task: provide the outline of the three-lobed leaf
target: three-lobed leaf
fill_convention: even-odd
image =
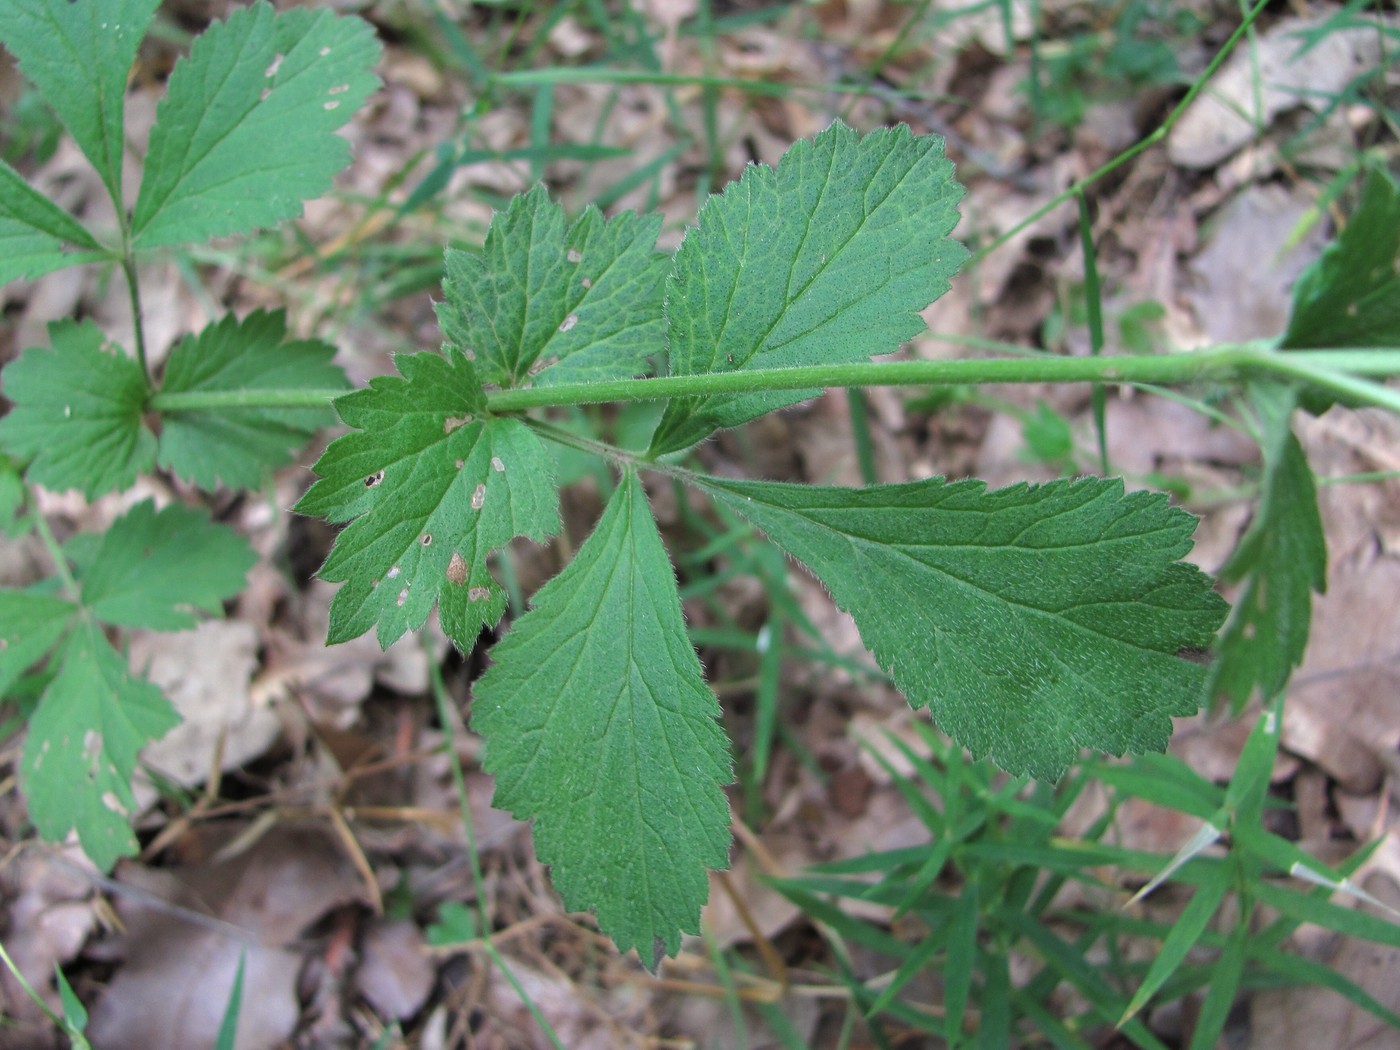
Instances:
[[[1171,733],[1171,717],[1193,713],[1199,705],[1207,668],[1178,654],[1209,645],[1227,610],[1204,574],[1180,560],[1190,548],[1194,519],[1157,494],[1124,491],[1120,481],[1088,478],[986,491],[982,482],[933,480],[855,490],[696,476],[695,483],[739,512],[822,580],[839,606],[852,615],[866,645],[915,706],[927,706],[941,727],[978,757],[987,755],[1010,772],[1057,779],[1085,747],[1115,753],[1162,749]]]
[[[566,568],[536,593],[531,608],[492,651],[493,665],[475,685],[471,725],[485,739],[484,767],[496,777],[495,805],[534,822],[534,843],[567,907],[595,909],[600,927],[624,950],[635,947],[647,965],[678,950],[681,931],[696,931],[708,890],[707,869],[728,866],[729,810],[721,787],[732,775],[716,699],[703,682],[700,664],[686,634],[675,578],[639,481],[629,470],[616,490],[595,530]]]
[[[589,206],[573,223],[567,223],[563,208],[538,184],[494,216],[479,254],[449,248],[445,256],[444,301],[436,309],[446,337],[472,357],[482,381],[510,388],[531,380],[535,385],[633,377],[649,370],[648,355],[660,355],[664,331],[661,308],[662,281],[669,260],[654,249],[662,216],[640,217],[629,211],[606,221],[596,207]]]
[[[195,40],[188,57],[180,60],[170,78],[167,96],[159,105],[132,222],[133,243],[138,249],[191,242],[252,231],[300,214],[302,201],[326,192],[334,175],[349,161],[349,145],[334,132],[347,122],[379,82],[371,70],[381,51],[370,25],[355,17],[337,17],[333,11],[296,8],[278,13],[264,0],[234,11],[226,22],[215,22]]]
[[[255,556],[242,537],[192,508],[172,504],[158,512],[149,500],[133,507],[101,535],[82,534],[67,545],[79,586],[78,603],[28,592],[0,591],[0,688],[54,649],[50,662],[53,672],[30,720],[21,764],[21,781],[32,820],[46,839],[56,842],[75,829],[87,855],[104,870],[137,848],[129,823],[134,805],[131,783],[139,749],[177,724],[176,712],[155,686],[132,674],[103,632],[106,625],[175,630],[194,624],[196,612],[219,614],[222,602],[242,589]]]
[[[240,321],[231,315],[186,338],[172,351],[165,368],[161,393],[288,391],[346,388],[348,383],[342,370],[333,363],[335,348],[317,340],[286,340],[285,312],[257,310]],[[334,419],[328,407],[307,409],[261,407],[163,411],[157,463],[208,491],[221,483],[231,488],[255,488],[268,470],[285,465],[316,430]]]
[[[905,125],[861,135],[838,121],[812,139],[797,143],[774,168],[756,165],[707,202],[679,248],[666,287],[668,366],[672,376],[850,362],[892,352],[925,328],[918,312],[945,292],[968,252],[948,236],[958,220],[957,205],[963,193],[937,136],[914,136]],[[651,444],[654,454],[687,448],[719,428],[731,427],[821,392],[810,390],[679,398],[669,404]]]
[[[131,485],[137,475],[157,464],[208,490],[219,484],[252,487],[269,469],[289,463],[295,449],[331,417],[327,409],[222,407],[216,410],[166,410],[158,438],[145,417],[152,393],[139,364],[107,341],[95,324],[64,321],[50,325],[51,349],[30,348],[3,370],[5,394],[15,405],[0,422],[0,448],[28,462],[27,479],[55,490],[78,488],[89,498]],[[167,364],[162,392],[195,393],[342,388],[347,385],[341,370],[331,362],[335,350],[318,340],[286,341],[283,312],[256,311],[241,321],[228,317],[181,341]]]
[[[401,375],[373,379],[368,387],[335,400],[336,412],[355,432],[334,440],[313,468],[319,479],[297,505],[297,511],[351,523],[340,533],[319,575],[343,585],[332,602],[329,642],[352,639],[375,626],[382,646],[421,626],[443,594],[442,626],[462,650],[470,650],[481,627],[496,623],[504,609],[504,594],[486,569],[486,556],[519,535],[540,541],[559,529],[558,499],[551,458],[535,434],[518,420],[490,416],[472,364],[456,349],[444,356],[425,352],[395,358]]]

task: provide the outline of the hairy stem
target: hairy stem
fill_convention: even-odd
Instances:
[[[140,291],[136,263],[132,254],[129,250],[124,253],[121,265],[127,286],[132,315],[136,355],[148,386],[152,383],[148,364],[145,340]]]
[[[1341,395],[1400,412],[1400,393],[1362,377],[1400,375],[1400,350],[1381,348],[1279,352],[1253,345],[1227,345],[1212,350],[1154,356],[1112,356],[1089,358],[1051,356],[935,361],[871,362],[552,385],[488,392],[489,410],[500,414],[541,407],[655,400],[683,397],[821,388],[1051,382],[1078,382],[1178,384],[1203,381],[1219,382],[1265,376],[1313,383]],[[162,412],[271,407],[292,408],[319,407],[347,392],[340,390],[260,390],[156,393],[149,407]]]

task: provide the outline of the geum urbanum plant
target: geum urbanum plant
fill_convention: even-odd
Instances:
[[[1312,481],[1287,423],[1298,393],[1396,406],[1400,398],[1359,375],[1397,371],[1393,352],[1308,352],[1294,347],[1394,345],[1395,240],[1358,221],[1301,284],[1288,335],[1271,343],[1160,357],[872,363],[924,329],[917,312],[945,291],[967,254],[951,237],[961,192],[940,140],[899,127],[862,135],[838,122],[770,167],[754,166],[705,205],[672,259],[654,250],[662,219],[585,211],[572,223],[538,186],[495,216],[481,251],[448,250],[440,317],[445,346],[396,358],[397,373],[345,394],[321,344],[285,341],[280,316],[223,319],[177,346],[159,386],[148,375],[138,333],[136,361],[110,348],[93,325],[56,324],[50,349],[29,349],[3,373],[13,410],[0,424],[0,446],[24,465],[26,482],[101,495],[157,465],[200,487],[251,484],[307,437],[329,400],[351,432],[330,443],[297,510],[343,525],[320,575],[341,584],[331,606],[331,644],[374,630],[384,646],[437,615],[444,631],[465,653],[507,608],[490,559],[519,535],[542,542],[561,529],[548,440],[606,457],[620,476],[593,533],[492,649],[492,665],[473,688],[472,721],[497,784],[496,804],[534,822],[535,845],[568,907],[595,909],[601,928],[652,966],[697,927],[709,870],[728,863],[730,760],[717,706],[686,633],[675,576],[639,477],[646,470],[686,483],[743,516],[823,581],[889,676],[958,743],[1014,772],[1055,779],[1088,747],[1117,755],[1163,748],[1174,716],[1192,714],[1207,695],[1276,694],[1301,652],[1321,531],[1287,497]],[[1265,506],[1230,570],[1247,584],[1214,665],[1202,661],[1228,613],[1207,576],[1186,562],[1195,520],[1158,493],[1125,491],[1120,480],[1087,477],[987,491],[982,482],[931,480],[858,489],[719,478],[684,466],[687,451],[713,434],[839,386],[1009,381],[1187,382],[1208,379],[1241,381],[1266,450]],[[89,258],[118,260],[135,290],[140,250],[248,230],[293,215],[300,197],[322,191],[345,158],[328,102],[354,107],[367,93],[375,50],[361,21],[299,10],[277,15],[261,2],[210,28],[170,77],[136,207],[108,247],[6,170],[0,236],[27,245],[25,276]],[[107,641],[111,627],[179,628],[233,593],[251,557],[242,541],[193,508],[140,505],[102,537],[77,537],[61,550],[38,516],[59,580],[0,594],[0,687],[39,665],[21,775],[36,827],[51,840],[75,828],[89,855],[105,866],[136,847],[125,817],[138,749],[171,725],[171,707]],[[154,2],[128,0],[125,47],[90,55],[91,81],[55,79],[40,22],[94,30],[97,4],[27,0],[0,33],[106,179],[115,178],[121,89]],[[666,402],[648,448],[629,450],[568,432],[528,413],[553,406],[642,399]],[[293,155],[316,172],[299,182],[258,147],[300,137]],[[1376,175],[1362,207],[1395,210],[1395,184]],[[258,206],[222,196],[240,178],[259,188]],[[1378,322],[1368,329],[1327,327],[1335,310]],[[1298,587],[1247,586],[1266,572],[1285,573]],[[239,104],[211,105],[207,84],[223,84]],[[168,137],[208,143],[204,151],[163,146]],[[1356,263],[1389,252],[1387,267]]]
[[[90,230],[0,162],[0,282],[35,277],[78,263],[99,263],[120,269],[128,286],[135,325],[134,354],[118,346],[92,321],[57,320],[50,327],[50,347],[26,349],[0,376],[11,409],[1,421],[0,524],[9,536],[35,529],[48,549],[55,576],[23,590],[0,590],[0,695],[16,698],[29,722],[19,773],[31,820],[44,838],[59,841],[74,830],[92,861],[105,869],[134,850],[132,781],[141,748],[178,722],[174,708],[155,686],[131,670],[117,643],[126,629],[177,630],[192,626],[241,590],[255,557],[245,540],[196,505],[138,503],[102,534],[79,534],[60,546],[41,514],[20,514],[26,483],[56,490],[77,489],[90,499],[125,488],[156,467],[200,489],[255,487],[271,468],[287,464],[317,428],[331,422],[324,393],[348,386],[328,344],[289,339],[281,312],[221,318],[172,349],[158,383],[147,359],[139,281],[140,261],[173,248],[270,226],[300,213],[303,199],[323,193],[351,157],[347,142],[335,134],[374,89],[379,45],[365,22],[301,8],[277,15],[268,3],[255,3],[212,25],[173,70],[150,135],[140,187],[129,210],[123,188],[124,102],[131,67],[158,0],[12,0],[0,18],[0,39],[94,167],[118,217],[114,230]],[[233,393],[258,403],[212,410],[156,410],[155,395]]]

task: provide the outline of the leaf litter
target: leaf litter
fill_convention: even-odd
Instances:
[[[188,892],[160,873],[201,888],[196,912],[219,916],[272,947],[260,971],[269,1037],[295,1030],[344,1035],[353,1029],[349,998],[362,993],[382,1019],[416,1004],[424,972],[411,932],[370,916],[354,850],[383,881],[405,872],[431,888],[419,900],[421,926],[438,902],[470,893],[424,696],[445,642],[430,623],[427,651],[407,639],[382,654],[370,639],[323,648],[330,590],[301,576],[248,608],[241,621],[261,638],[258,669],[226,672],[285,721],[280,743],[224,763],[247,803],[229,804],[228,827],[207,844],[199,829],[186,831],[169,853],[130,864],[131,882],[169,901],[140,918],[122,890],[105,891],[130,916],[124,945],[91,938],[96,901],[83,877],[40,866],[6,888],[9,925],[36,939],[29,956],[41,987],[56,961],[70,974],[98,961],[111,967],[99,1030],[166,1045],[136,1028],[151,1001],[187,1001],[202,1026],[221,1011],[235,936],[170,916]],[[1298,788],[1307,824],[1361,840],[1387,831],[1396,739],[1395,565],[1400,497],[1394,484],[1324,486],[1323,509],[1333,547],[1329,595],[1315,602],[1315,634],[1286,720],[1281,790],[1320,775],[1334,803]],[[728,878],[757,914],[756,926],[738,918],[728,891],[712,882],[710,910],[721,943],[742,948],[799,937],[806,920],[782,898],[764,897],[749,871],[765,853],[778,872],[920,839],[889,782],[877,774],[853,728],[901,731],[909,711],[895,692],[844,672],[825,674],[792,660],[782,670],[783,714],[815,769],[778,750],[765,791],[769,817]],[[489,810],[490,781],[471,774],[468,800],[489,832],[481,837],[503,952],[536,1004],[571,1046],[625,1046],[621,1029],[712,1036],[728,1023],[722,997],[679,991],[601,953],[596,935],[559,910],[521,826]],[[928,73],[932,90],[962,93],[972,104],[953,113],[918,103],[856,98],[848,122],[902,119],[944,134],[969,190],[959,237],[1003,231],[1093,164],[1090,140],[1026,133],[1024,101],[1006,89],[1026,75],[1024,51],[1009,50],[1000,19],[953,19],[939,46],[958,55]],[[1262,141],[1204,162],[1220,181],[1200,188],[1164,183],[1162,208],[1121,210],[1117,281],[1162,298],[1179,343],[1241,318],[1228,283],[1239,268],[1213,269],[1200,244],[1250,243],[1296,221],[1215,211],[1277,168],[1268,151],[1288,130],[1266,123]],[[547,169],[573,211],[648,161],[660,159],[655,190],[633,188],[617,197],[617,207],[659,206],[669,217],[662,245],[693,217],[696,147],[664,161],[677,136],[661,88],[560,85],[553,134],[562,143],[601,125],[600,142],[639,146],[641,153],[586,165],[563,159]],[[1072,210],[1059,208],[992,257],[929,312],[936,329],[967,333],[977,312],[988,336],[1026,341],[1038,335],[1078,280]],[[357,158],[343,185],[371,200],[411,154],[447,138],[464,90],[410,52],[391,46],[381,72],[387,88],[348,130]],[[730,75],[816,83],[871,59],[898,31],[888,4],[815,9],[821,44],[760,24],[721,48],[716,58]],[[1025,478],[1013,431],[989,430],[975,406],[953,406],[937,419],[915,411],[875,414],[883,481],[945,473]],[[759,454],[783,466],[752,475],[828,482],[850,475],[849,422],[829,398],[760,423],[762,442],[724,435],[708,453],[742,471]],[[1117,458],[1151,447],[1224,489],[1242,477],[1240,447],[1166,402],[1113,394],[1109,421]],[[313,291],[296,314],[297,328],[336,343],[355,382],[387,371],[387,351],[440,340],[425,295],[389,301],[373,326],[345,326],[334,280],[311,278]],[[822,129],[832,114],[807,94],[757,101],[723,95],[721,167],[732,178],[752,158],[772,163],[792,141]],[[36,323],[81,306],[118,334],[126,305],[89,271],[70,271],[53,281],[2,292],[22,323],[0,334],[0,361],[45,340]],[[1396,468],[1400,442],[1389,423],[1335,411],[1310,427],[1305,439],[1320,475]],[[456,977],[484,1005],[476,1046],[542,1046],[538,1030],[502,978],[477,955],[433,955],[440,978]],[[362,812],[384,811],[379,823],[352,818],[350,839],[276,829],[231,861],[212,854],[284,794],[322,806],[352,795]],[[477,195],[522,192],[536,174],[522,161],[483,158],[452,173],[443,220],[483,229],[489,212]],[[1359,1022],[1290,993],[1281,1000],[1256,1000],[1253,1046],[1306,1046],[1306,1024],[1325,1021],[1329,1035]],[[717,687],[739,729],[750,722],[752,661],[715,654]],[[482,116],[476,133],[495,155],[529,140],[530,111],[506,104]],[[1188,728],[1173,746],[1208,770],[1230,769],[1234,734]],[[310,244],[331,245],[363,215],[343,201],[316,206],[301,229]],[[1125,834],[1164,849],[1182,841],[1178,815],[1157,809],[1125,815]],[[282,306],[277,283],[220,273],[217,294],[246,309]],[[203,308],[170,270],[159,290],[172,333],[199,327]],[[45,507],[83,529],[119,513],[111,497],[86,510],[52,497]],[[1379,851],[1365,886],[1391,903],[1400,865],[1393,848]],[[268,540],[313,565],[326,545],[300,525]],[[762,591],[732,591],[726,616],[759,623],[768,612]],[[707,69],[691,37],[666,35],[674,72]],[[1198,539],[1217,531],[1222,555],[1240,516],[1228,505],[1207,511]],[[81,195],[80,167],[62,147],[48,166],[53,184]],[[350,926],[328,926],[316,952],[298,940],[335,904],[351,910]],[[1376,957],[1350,959],[1346,941],[1334,956],[1364,983],[1394,971]],[[806,1038],[818,1041],[831,1015],[786,1002]],[[794,584],[814,621],[835,615],[818,585]],[[450,1022],[455,1007],[430,999],[415,1023],[423,1033]],[[705,126],[699,95],[679,95],[677,112],[691,131]],[[662,972],[712,981],[696,950]],[[291,997],[299,974],[318,989],[315,1021]],[[348,931],[365,949],[361,969],[329,951]],[[597,514],[596,497],[566,494],[563,519]],[[1028,5],[1013,4],[1012,40],[1029,40]],[[181,761],[208,771],[225,739]],[[447,667],[455,696],[480,668]],[[575,24],[550,40],[595,42],[596,34]],[[1263,36],[1270,49],[1296,25],[1284,17]],[[138,75],[133,111],[153,98],[155,85]],[[202,968],[225,982],[202,991],[188,977]],[[297,496],[306,477],[293,469],[278,484]],[[27,1016],[6,983],[4,1013]],[[998,391],[1029,406],[1042,390]],[[938,355],[948,348],[923,337],[913,352]],[[917,85],[916,61],[888,73]],[[469,768],[480,759],[469,738],[458,742]],[[449,819],[414,819],[420,802]],[[1183,121],[1171,149],[1197,134]],[[1178,247],[1166,257],[1148,255],[1161,242]],[[1097,203],[1107,212],[1116,200],[1109,187]],[[358,751],[334,735],[355,731]],[[588,525],[568,532],[576,548]]]

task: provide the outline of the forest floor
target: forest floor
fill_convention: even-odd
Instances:
[[[558,902],[526,827],[490,806],[492,787],[465,719],[485,648],[460,656],[434,626],[381,652],[372,637],[324,648],[331,586],[313,578],[333,539],[328,527],[290,514],[327,434],[256,497],[213,499],[214,511],[249,536],[262,558],[227,617],[182,634],[132,637],[130,660],[168,690],[187,721],[147,756],[184,794],[147,792],[139,857],[102,876],[78,851],[29,840],[14,777],[1,799],[0,926],[8,952],[49,996],[57,964],[90,1008],[96,1047],[202,1046],[224,1013],[233,972],[246,959],[239,1046],[549,1047],[538,1013],[567,1048],[942,1045],[898,1020],[869,1025],[836,972],[879,973],[865,945],[835,949],[829,926],[768,881],[835,860],[928,844],[930,831],[900,789],[909,769],[891,739],[923,751],[917,713],[876,672],[855,630],[815,582],[793,568],[782,584],[820,641],[775,616],[768,583],[737,571],[765,556],[720,554],[680,566],[688,616],[742,766],[764,695],[781,722],[763,780],[747,798],[734,788],[737,839],[730,871],[714,875],[704,931],[653,976]],[[367,1],[335,4],[374,22],[385,44],[380,91],[347,130],[355,162],[291,230],[168,260],[146,275],[147,344],[156,357],[222,312],[285,306],[295,332],[331,341],[355,384],[390,370],[389,354],[440,345],[434,309],[443,243],[478,244],[494,207],[541,179],[566,206],[663,211],[662,247],[674,248],[707,194],[839,118],[862,130],[897,122],[942,135],[967,191],[956,235],[980,254],[926,314],[930,332],[907,347],[910,357],[963,357],[1004,343],[1073,355],[1089,353],[1085,261],[1074,200],[1022,221],[1156,129],[1240,21],[1235,2],[1010,3],[952,16],[940,4],[643,0],[600,25],[593,5],[423,5]],[[1378,97],[1327,104],[1381,57],[1375,32],[1337,30],[1300,58],[1297,34],[1343,12],[1341,3],[1274,3],[1216,80],[1228,104],[1195,106],[1164,139],[1086,188],[1109,353],[1148,353],[1274,336],[1286,326],[1291,286],[1345,214],[1322,190],[1369,148],[1394,170],[1400,77],[1393,62]],[[1372,896],[1400,905],[1400,431],[1394,416],[1339,408],[1295,421],[1319,486],[1329,549],[1328,593],[1315,602],[1311,646],[1289,689],[1274,795],[1289,806],[1275,825],[1328,863],[1380,839],[1359,878]],[[996,486],[1101,470],[1088,386],[1019,386],[936,392],[870,390],[858,402],[837,391],[709,442],[698,453],[714,471],[827,483],[978,477]],[[1200,519],[1192,561],[1218,571],[1250,519],[1259,478],[1257,445],[1186,399],[1114,388],[1105,409],[1107,463],[1132,485],[1166,489]],[[1243,992],[1227,1031],[1233,1047],[1400,1046],[1400,1036],[1334,993],[1313,988]],[[49,320],[84,315],[120,337],[132,324],[120,282],[87,267],[0,289],[0,364],[45,339]],[[127,128],[135,165],[170,66],[189,37],[226,4],[169,3],[134,75]],[[511,549],[512,568],[526,595],[578,549],[601,509],[600,467],[568,461],[562,542]],[[1258,710],[1183,720],[1170,748],[1210,782],[1228,781]],[[1299,932],[1299,952],[1334,967],[1400,1011],[1400,950]],[[1110,837],[1170,857],[1200,826],[1180,812],[1135,801],[1112,809]],[[43,510],[60,533],[102,527],[136,499],[192,497],[159,477],[89,505],[72,494],[43,494]],[[102,208],[100,187],[69,142],[25,171],[82,215]],[[0,1048],[60,1045],[8,975],[0,974]],[[478,91],[430,10],[441,11],[505,73]],[[45,573],[42,547],[4,542],[0,582],[21,585]],[[684,549],[690,512],[665,485],[650,493],[664,532]],[[1066,819],[1069,836],[1107,811],[1107,791],[1091,783]],[[444,740],[461,756],[480,882],[475,873]],[[495,926],[490,946],[456,923],[483,893]],[[1180,1008],[1146,1017],[1165,1045],[1180,1045],[1189,1022]],[[1233,115],[1256,101],[1250,68],[1267,70],[1265,115],[1253,125]],[[890,910],[844,901],[863,918],[918,941]],[[559,73],[595,63],[649,74],[580,80]],[[447,143],[459,159],[435,193],[423,187]],[[1107,1025],[1074,1036],[1091,1046],[1129,1045]],[[0,65],[0,100],[17,113],[19,78]],[[938,1011],[937,984],[905,991],[913,1007]],[[445,689],[460,722],[440,723],[433,690]],[[784,660],[764,661],[776,621]],[[868,427],[871,457],[863,468],[857,438]],[[0,760],[13,771],[20,746],[12,739]]]

